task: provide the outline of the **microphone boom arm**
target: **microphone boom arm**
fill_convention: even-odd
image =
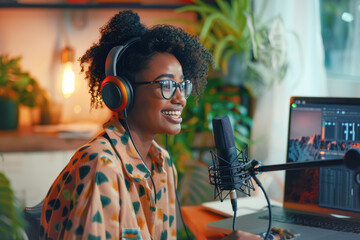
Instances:
[[[256,160],[252,160],[250,166],[247,170],[253,173],[258,173],[271,171],[286,170],[292,170],[308,168],[319,167],[339,166],[342,165],[346,166],[349,169],[356,170],[360,169],[360,149],[356,148],[352,148],[345,153],[342,159],[332,159],[312,161],[298,162],[287,162],[289,163],[271,165],[263,166],[260,162]]]
[[[335,159],[333,160],[325,160],[315,161],[297,162],[293,162],[281,164],[269,165],[258,165],[258,167],[254,167],[254,171],[261,173],[262,172],[274,171],[285,170],[292,170],[308,168],[317,167],[327,167],[331,166],[344,165],[344,160],[342,159]],[[259,162],[255,160],[252,161],[255,161],[259,163]]]

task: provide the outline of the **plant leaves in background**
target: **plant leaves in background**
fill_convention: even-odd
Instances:
[[[24,235],[25,233],[24,229],[26,224],[24,217],[15,197],[14,193],[12,189],[9,181],[5,175],[0,171],[0,233],[1,239],[10,239],[17,240],[24,239]]]
[[[178,8],[176,11],[181,12],[193,12],[199,15],[198,21],[194,23],[186,24],[195,30],[195,34],[200,35],[200,40],[207,49],[212,52],[215,60],[215,68],[220,70],[225,77],[229,72],[229,66],[234,65],[228,62],[234,60],[233,55],[237,55],[240,60],[237,64],[237,68],[243,68],[239,75],[228,79],[233,79],[231,83],[245,86],[253,96],[258,96],[270,88],[274,82],[281,82],[284,78],[288,69],[287,58],[284,24],[279,16],[265,22],[260,21],[265,9],[268,4],[267,0],[261,2],[259,14],[255,18],[252,6],[253,0],[233,0],[229,1],[217,0],[213,3],[206,2],[202,0],[193,0],[194,4]]]
[[[20,63],[22,57],[17,57],[11,58],[7,55],[0,55],[0,98],[13,100],[19,104],[26,106],[31,107],[42,104],[49,100],[48,94],[29,73],[22,70]]]

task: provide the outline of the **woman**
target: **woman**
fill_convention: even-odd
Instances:
[[[117,14],[102,28],[99,42],[93,45],[80,59],[82,69],[89,81],[92,107],[102,106],[102,100],[115,113],[110,121],[104,124],[104,131],[84,146],[78,149],[68,164],[52,185],[45,199],[42,211],[40,235],[42,239],[172,239],[176,238],[175,194],[176,173],[167,151],[157,144],[154,140],[156,134],[178,134],[181,129],[181,113],[186,104],[186,98],[192,93],[197,97],[205,86],[209,63],[213,62],[211,54],[194,38],[180,29],[166,25],[160,25],[148,28],[141,24],[138,15],[130,11],[122,11]],[[235,232],[230,237],[240,237],[259,238],[245,233]]]

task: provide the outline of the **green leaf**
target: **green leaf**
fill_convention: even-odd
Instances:
[[[180,193],[181,203],[185,205],[194,204],[199,204],[205,201],[208,201],[212,199],[212,188],[210,184],[208,184],[208,174],[207,165],[198,162],[193,160],[194,159],[189,159],[185,170],[186,174],[183,177],[180,186],[179,185]]]
[[[242,125],[236,125],[236,131],[243,136],[244,136],[248,137],[250,133],[248,128],[246,126]]]
[[[18,240],[23,239],[23,235],[26,223],[12,189],[9,181],[5,175],[0,171],[0,200],[1,198],[0,205],[0,236],[4,239],[13,239]]]
[[[232,30],[236,37],[241,35],[241,33],[235,24],[229,19],[225,16],[220,13],[214,13],[210,15],[205,19],[202,30],[200,34],[201,39],[202,38],[206,38],[211,29],[211,27],[213,27],[216,21],[218,21],[220,26],[226,26]]]
[[[235,19],[237,19],[237,15],[238,17],[240,13],[241,13],[242,9],[240,5],[239,6],[239,1],[235,0],[232,0],[231,3],[233,11],[233,13],[232,11],[233,15],[232,18]]]
[[[216,2],[223,14],[227,16],[231,16],[232,13],[231,8],[227,2],[222,0],[216,0]]]
[[[235,42],[236,40],[237,39],[233,36],[229,35],[219,41],[215,48],[214,53],[214,58],[216,65],[216,67],[220,67],[220,63],[226,48],[229,44],[231,42]],[[235,52],[230,50],[232,49],[230,49],[226,52],[230,52],[234,53]]]
[[[187,5],[176,9],[175,11],[178,12],[182,12],[191,11],[196,12],[200,14],[206,14],[218,12],[218,9],[201,1],[195,0],[194,2],[199,5]]]
[[[256,60],[258,57],[258,52],[257,48],[258,48],[257,44],[255,40],[255,27],[253,14],[250,12],[246,12],[245,15],[247,19],[247,25],[249,30],[251,34],[250,33],[251,38],[252,46],[254,57]]]

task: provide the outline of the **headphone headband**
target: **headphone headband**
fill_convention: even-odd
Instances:
[[[107,57],[105,65],[105,73],[106,77],[109,76],[117,76],[116,66],[117,66],[118,61],[126,50],[133,44],[139,40],[140,40],[140,37],[134,37],[136,38],[132,38],[123,45],[116,46],[111,49],[107,56]]]

